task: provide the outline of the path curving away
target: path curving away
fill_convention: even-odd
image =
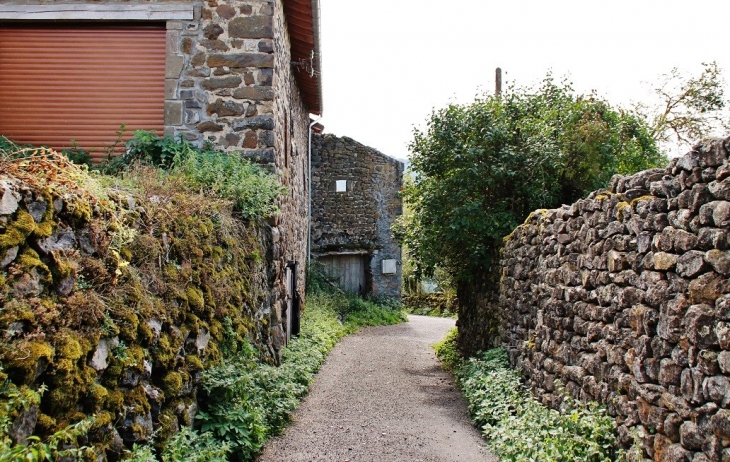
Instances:
[[[480,434],[470,423],[465,402],[450,375],[441,369],[430,345],[441,339],[454,324],[454,320],[421,316],[409,316],[409,322],[393,326],[368,328],[344,339],[334,348],[317,376],[309,394],[293,416],[293,423],[282,436],[269,441],[260,458],[260,462],[346,461],[353,462],[428,461],[441,462],[464,461],[498,461],[486,449]]]

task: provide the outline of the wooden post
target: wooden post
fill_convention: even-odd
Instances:
[[[500,96],[502,91],[502,73],[501,68],[497,67],[495,72],[496,76],[495,77],[495,96]]]

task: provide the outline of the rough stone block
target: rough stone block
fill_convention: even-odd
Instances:
[[[664,271],[670,270],[674,268],[677,263],[678,259],[677,255],[664,252],[656,252],[653,257],[653,263],[654,269]]]
[[[248,38],[252,39],[269,38],[274,38],[272,18],[269,16],[249,16],[247,17],[239,17],[234,19],[229,22],[228,27],[229,36],[235,38]]]
[[[217,67],[244,68],[250,67],[259,68],[274,68],[274,56],[270,54],[260,53],[232,53],[230,54],[216,54],[210,55],[207,59],[207,65],[212,68]]]
[[[713,268],[716,272],[726,276],[730,273],[730,251],[723,251],[716,249],[714,249],[707,252],[704,258]]]

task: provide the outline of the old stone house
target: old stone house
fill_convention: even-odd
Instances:
[[[312,140],[312,232],[311,236],[312,256],[324,266],[325,270],[339,279],[340,286],[346,290],[356,293],[397,297],[401,296],[401,250],[391,232],[391,226],[396,217],[402,214],[402,201],[399,194],[402,185],[403,163],[347,137],[340,138],[330,134],[316,135]]]
[[[46,144],[58,149],[69,147],[72,139],[99,160],[103,154],[103,146],[113,141],[121,123],[129,130],[145,129],[183,137],[199,145],[207,141],[226,151],[241,153],[273,167],[289,190],[280,200],[281,213],[271,222],[272,294],[272,335],[282,343],[284,334],[296,330],[297,306],[303,296],[308,222],[308,151],[310,114],[320,115],[322,111],[319,41],[319,0],[181,0],[131,1],[105,0],[64,2],[17,0],[0,3],[0,133],[22,143]]]

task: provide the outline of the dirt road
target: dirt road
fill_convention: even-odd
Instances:
[[[350,462],[427,461],[441,462],[462,461],[498,461],[486,451],[484,441],[470,423],[465,404],[451,377],[441,369],[429,345],[441,339],[454,323],[452,319],[410,316],[410,322],[394,326],[369,328],[345,339],[335,347],[317,376],[309,394],[293,417],[294,422],[282,436],[269,442],[259,460],[263,462],[331,461]]]

